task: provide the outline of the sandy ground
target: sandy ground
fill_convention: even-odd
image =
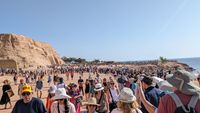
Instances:
[[[2,89],[3,81],[6,79],[10,80],[11,84],[11,86],[15,94],[12,98],[11,96],[12,107],[14,107],[14,106],[16,102],[19,98],[18,93],[17,95],[18,85],[15,85],[13,81],[13,76],[9,75],[5,75],[7,76],[0,76],[0,98],[2,95]],[[48,93],[48,89],[49,87],[47,81],[47,76],[45,76],[44,79],[44,86],[43,91],[42,100],[44,103],[45,105],[46,103],[46,98]],[[71,82],[75,82],[76,84],[78,80],[80,75],[76,73],[75,72],[74,78],[72,81],[70,77],[70,80],[67,81],[66,77],[63,75],[59,75],[59,76],[64,78],[65,80],[65,82],[67,85]],[[0,105],[0,113],[11,113],[12,109],[12,108],[10,109],[4,109],[4,105]],[[83,77],[82,77],[84,80],[85,82],[85,78],[86,80],[89,76],[89,74],[88,73],[84,73]],[[110,75],[103,75],[102,73],[101,78],[106,78],[108,79]],[[36,97],[36,92],[34,91],[33,95]],[[19,80],[23,77],[19,77],[18,80],[18,84],[19,82]],[[33,84],[33,89],[35,89],[35,84]],[[95,76],[96,75],[93,75],[93,79]],[[9,107],[9,104],[6,106]],[[84,109],[84,107],[81,108]]]

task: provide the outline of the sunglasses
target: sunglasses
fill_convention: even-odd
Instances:
[[[96,107],[96,105],[88,105],[88,107]]]
[[[97,92],[97,94],[102,92],[103,91],[105,90],[101,90],[99,91],[95,91],[96,94]]]
[[[65,99],[58,99],[58,101],[63,101]]]
[[[29,92],[25,92],[27,93],[22,93],[22,96],[28,96],[32,93]]]

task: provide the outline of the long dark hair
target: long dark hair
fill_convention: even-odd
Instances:
[[[48,98],[52,98],[54,95],[55,97],[55,94],[52,96],[52,94],[48,93]]]
[[[69,113],[69,111],[68,100],[66,99],[64,99],[64,101],[65,113]]]

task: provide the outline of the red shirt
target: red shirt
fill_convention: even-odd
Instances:
[[[159,105],[157,111],[157,113],[174,113],[176,109],[177,108],[175,103],[171,96],[167,95],[166,95],[161,98],[160,99]],[[186,105],[188,104],[192,96],[186,95],[182,93],[179,91],[175,91],[175,93],[180,99],[183,104]],[[198,113],[200,113],[200,98],[199,98],[195,108],[195,111]]]
[[[51,106],[54,101],[52,100],[50,99],[52,98],[47,97],[46,103],[46,107],[47,111],[51,112]]]

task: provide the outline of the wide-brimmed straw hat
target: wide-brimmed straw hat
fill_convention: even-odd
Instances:
[[[58,88],[55,93],[55,96],[51,98],[53,99],[51,100],[57,100],[61,99],[72,98],[70,96],[66,94],[66,92],[65,88]]]
[[[89,98],[89,100],[83,105],[94,105],[99,106],[101,105],[97,104],[97,101],[95,97],[93,97]]]
[[[99,91],[104,90],[104,88],[101,83],[99,83],[95,85],[94,91]]]
[[[119,101],[126,103],[133,103],[131,102],[136,101],[136,98],[133,93],[131,89],[129,88],[124,87],[121,91],[119,95],[119,99],[118,97]]]
[[[176,88],[178,88],[176,89],[187,95],[193,95],[200,94],[200,88],[193,83],[192,80],[193,80],[197,78],[189,72],[184,70],[179,70],[177,71],[172,74],[167,75],[166,77],[168,82]]]

